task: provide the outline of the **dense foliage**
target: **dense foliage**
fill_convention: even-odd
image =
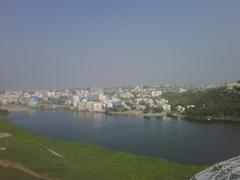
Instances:
[[[8,111],[0,108],[0,114],[7,114],[8,112]]]
[[[203,91],[189,91],[182,93],[177,93],[169,92],[164,94],[164,97],[167,98],[172,106],[175,107],[179,105],[186,107],[190,105],[195,105],[195,107],[191,108],[186,108],[185,114],[188,116],[210,116],[217,119],[240,119],[240,93],[229,93],[226,89],[225,87],[221,87],[217,88],[214,88]]]

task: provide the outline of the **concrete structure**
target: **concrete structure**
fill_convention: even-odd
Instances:
[[[72,102],[74,107],[78,107],[77,106],[80,101],[79,96],[77,95],[73,95],[72,98],[73,101]]]
[[[160,91],[152,91],[151,94],[152,97],[158,97],[162,95],[162,92]]]
[[[132,93],[128,92],[123,92],[119,94],[119,97],[123,99],[129,99],[134,97]]]
[[[171,105],[167,104],[163,104],[162,107],[165,112],[170,112],[171,110]]]
[[[226,88],[228,92],[233,93],[235,93],[240,92],[240,83],[234,82],[236,83],[230,83],[226,84]]]
[[[5,96],[1,96],[0,99],[0,104],[7,105],[7,98]]]
[[[94,102],[90,101],[88,101],[86,105],[87,106],[87,110],[91,112],[95,111],[94,110],[93,106],[94,104]]]
[[[95,102],[93,105],[93,111],[96,112],[104,112],[104,111],[102,103]]]
[[[29,102],[29,105],[32,106],[37,105],[39,101],[39,98],[36,96],[32,96]]]
[[[79,102],[77,108],[78,111],[87,111],[87,102]]]
[[[240,156],[238,156],[233,158],[216,164],[198,173],[191,178],[191,180],[239,180],[240,178]]]
[[[117,99],[111,99],[113,100],[109,100],[106,105],[107,108],[115,108],[119,107],[124,106],[124,104],[121,100]]]
[[[182,113],[183,112],[185,111],[185,107],[184,107],[180,105],[177,106],[177,111]]]

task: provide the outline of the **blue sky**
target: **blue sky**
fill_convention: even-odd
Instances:
[[[211,0],[192,1],[182,0],[163,1],[157,0],[123,0],[119,1],[101,0],[88,0],[84,1],[78,0],[40,0],[33,1],[21,0],[1,0],[0,5],[0,83],[0,88],[65,88],[95,86],[116,86],[134,84],[157,84],[172,83],[183,84],[188,83],[199,84],[222,84],[227,81],[234,81],[239,79],[240,59],[240,0]]]

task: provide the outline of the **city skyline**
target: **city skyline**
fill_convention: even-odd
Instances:
[[[231,1],[203,1],[199,2],[181,1],[127,1],[115,2],[106,0],[102,1],[32,1],[25,0],[21,1],[0,1],[0,19],[1,23],[0,40],[0,89],[47,89],[62,88],[105,87],[144,84],[193,84],[197,85],[206,84],[213,84],[220,85],[226,82],[233,82],[239,79],[240,57],[240,35],[239,10],[240,2],[235,0]]]

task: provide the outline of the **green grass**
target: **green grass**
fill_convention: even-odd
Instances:
[[[0,166],[0,179],[3,180],[40,180],[36,178],[35,178],[25,174],[25,173],[17,171],[17,170],[11,168],[7,168],[3,167]]]
[[[6,119],[8,118],[0,117],[0,132],[11,133],[11,137],[0,139],[0,146],[7,146],[7,151],[0,151],[0,159],[11,160],[22,164],[30,169],[43,174],[47,174],[51,177],[59,178],[68,180],[89,179],[124,179],[122,180],[131,179],[149,179],[147,180],[156,179],[188,179],[194,174],[202,169],[202,167],[182,165],[170,162],[162,159],[143,156],[139,156],[127,153],[113,151],[99,146],[78,142],[68,142],[52,140],[47,138],[34,135],[21,128],[15,126]],[[61,159],[54,156],[47,151],[47,147],[62,155],[65,158]],[[8,175],[9,169],[0,167],[0,178]],[[25,176],[21,173],[18,177],[19,180],[24,179]]]

